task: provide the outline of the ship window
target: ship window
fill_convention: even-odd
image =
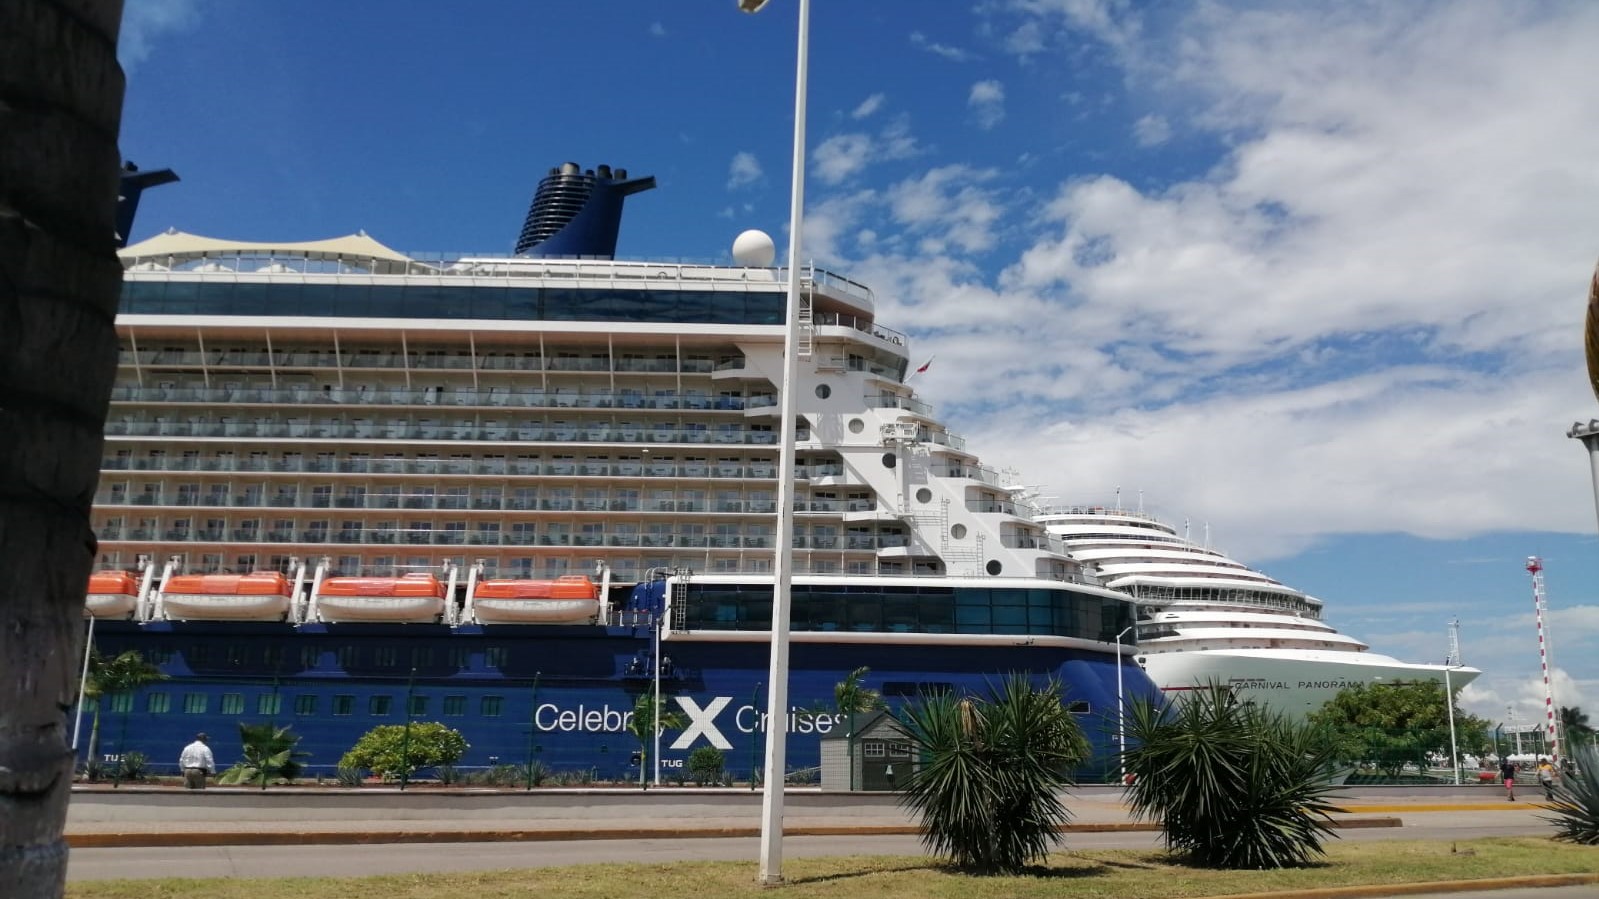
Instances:
[[[242,694],[234,693],[224,693],[221,698],[219,713],[226,715],[238,715],[243,713],[244,705]]]
[[[208,695],[199,693],[185,693],[183,710],[185,714],[205,714],[208,710]]]
[[[369,715],[376,717],[386,716],[390,714],[392,703],[392,697],[388,695],[374,695],[369,698]]]
[[[412,717],[425,716],[427,713],[428,701],[429,697],[425,695],[413,695],[409,697],[409,705],[408,714]]]
[[[466,696],[455,695],[453,696],[445,696],[443,700],[443,715],[449,717],[459,717],[465,715]]]
[[[470,661],[470,649],[467,647],[449,647],[450,666],[457,668],[468,668]]]
[[[320,663],[321,649],[314,646],[302,646],[300,649],[300,663],[303,668],[316,668]]]
[[[1082,700],[1068,702],[1066,709],[1069,713],[1076,715],[1087,715],[1091,713],[1091,705],[1088,701]]]
[[[485,663],[487,667],[494,668],[503,668],[506,657],[506,649],[502,646],[493,646],[485,649]]]
[[[314,694],[304,694],[296,696],[295,702],[295,714],[301,716],[311,716],[317,714],[318,697]]]
[[[153,714],[160,714],[170,712],[170,694],[163,692],[154,692],[147,695],[147,712]]]
[[[257,706],[257,715],[274,716],[281,713],[281,695],[274,693],[258,695]]]
[[[355,646],[351,645],[344,645],[337,648],[337,664],[342,669],[348,670],[356,664],[357,658],[357,650]]]
[[[355,697],[352,695],[334,695],[332,702],[332,714],[336,716],[348,716],[353,714],[354,701]]]
[[[397,660],[397,648],[393,646],[381,646],[373,648],[372,654],[372,665],[380,667],[395,667]]]
[[[498,717],[501,715],[503,703],[503,697],[497,696],[485,696],[481,698],[480,709],[480,713],[481,717]]]

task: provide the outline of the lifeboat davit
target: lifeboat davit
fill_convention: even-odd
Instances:
[[[550,580],[498,579],[479,581],[472,598],[474,617],[479,623],[550,623],[563,624],[588,623],[599,615],[599,588],[587,576],[571,575]]]
[[[90,575],[84,612],[85,617],[106,618],[132,618],[138,609],[139,583],[137,576],[132,573],[123,571],[100,571]]]
[[[313,599],[316,606],[316,617],[325,622],[364,622],[371,621],[429,623],[440,620],[446,605],[446,587],[437,577],[429,573],[412,573],[397,577],[331,577],[322,581]]]
[[[249,574],[211,574],[175,575],[168,577],[161,590],[160,607],[165,618],[172,620],[227,620],[286,621],[291,609],[292,582],[280,572],[257,572]]]

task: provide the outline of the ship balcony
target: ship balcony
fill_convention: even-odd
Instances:
[[[123,418],[106,421],[105,430],[107,437],[202,437],[343,440],[415,440],[538,443],[637,443],[772,446],[778,441],[776,431],[762,428],[750,429],[732,427],[660,426],[648,429],[596,425],[580,429],[533,426],[522,427],[465,423],[445,425],[321,422],[315,423],[271,422],[146,421]]]
[[[983,500],[965,500],[965,508],[969,511],[988,514],[1001,514],[1013,516],[1019,516],[1024,513],[1018,512],[1017,504],[1008,500],[982,499]]]
[[[847,503],[842,515],[844,522],[861,522],[894,521],[900,520],[898,515],[885,507],[880,507],[873,503],[865,503],[856,501]]]
[[[925,418],[933,418],[933,406],[929,404],[909,397],[892,394],[865,394],[863,398],[864,405],[870,408],[897,408]]]

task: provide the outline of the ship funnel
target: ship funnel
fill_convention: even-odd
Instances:
[[[599,165],[595,170],[585,171],[575,162],[567,162],[554,169],[539,183],[515,247],[516,255],[536,257],[565,257],[614,258],[623,203],[627,196],[656,187],[653,175],[629,180],[625,169],[612,170],[609,165]]]

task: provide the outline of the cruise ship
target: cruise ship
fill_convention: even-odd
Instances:
[[[1067,552],[1103,585],[1130,596],[1137,602],[1137,660],[1162,692],[1177,695],[1208,683],[1226,684],[1253,701],[1296,717],[1315,711],[1350,685],[1396,685],[1422,681],[1445,682],[1457,692],[1481,673],[1448,658],[1443,664],[1414,664],[1370,651],[1369,644],[1342,633],[1324,621],[1322,601],[1253,570],[1215,550],[1196,543],[1145,512],[1096,505],[1045,510],[1034,519],[1063,542]]]
[[[788,721],[794,768],[817,765],[820,737],[843,725],[831,709],[835,684],[859,666],[891,706],[936,692],[979,692],[1010,671],[1059,681],[1098,751],[1093,770],[1109,770],[1109,716],[1120,695],[1158,695],[1115,636],[1134,621],[1133,602],[1093,581],[909,386],[907,336],[876,321],[870,288],[822,268],[773,268],[771,239],[756,233],[732,265],[624,261],[615,257],[624,201],[656,186],[623,170],[566,163],[541,180],[512,255],[423,259],[397,252],[364,233],[305,242],[253,243],[169,231],[125,247],[119,361],[94,512],[100,563],[88,597],[99,652],[141,651],[169,677],[130,696],[109,697],[100,754],[137,750],[161,761],[200,729],[211,735],[222,765],[237,757],[237,722],[293,724],[312,770],[329,771],[362,733],[377,725],[432,719],[459,728],[472,746],[462,765],[530,764],[624,778],[638,744],[626,728],[639,695],[655,686],[688,724],[667,736],[663,764],[675,769],[700,745],[722,749],[731,772],[752,771],[768,719]],[[764,710],[779,478],[793,478],[791,709]],[[780,472],[778,405],[790,274],[800,280],[795,468]],[[904,746],[876,747],[890,761]]]

